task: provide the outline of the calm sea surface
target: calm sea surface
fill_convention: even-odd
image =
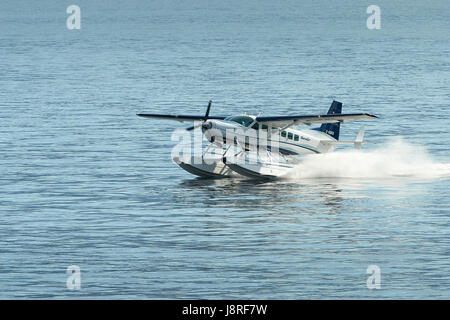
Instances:
[[[450,137],[448,133],[450,101],[450,9],[448,1],[194,1],[19,1],[0,1],[0,298],[121,298],[125,299],[240,298],[283,299],[450,298]],[[381,116],[379,120],[365,122],[368,145],[358,153],[344,148],[332,155],[306,163],[289,181],[198,180],[171,162],[170,151],[176,143],[170,139],[173,130],[191,125],[138,118],[136,112],[203,114],[209,99],[213,100],[211,115],[226,115],[244,112],[272,115],[325,113],[334,97],[344,103],[344,112],[369,112]],[[373,3],[381,7],[381,30],[366,29],[366,8]],[[67,7],[73,3],[81,7],[81,30],[66,29]],[[81,290],[68,290],[66,269],[73,264],[81,268]],[[376,265],[381,269],[381,290],[367,289],[367,266]],[[341,126],[342,139],[353,140],[362,122],[352,122]]]

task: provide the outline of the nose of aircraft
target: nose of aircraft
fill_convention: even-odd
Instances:
[[[212,128],[212,123],[208,121],[207,121],[203,123],[202,126],[202,130],[204,133],[207,129],[208,130]]]

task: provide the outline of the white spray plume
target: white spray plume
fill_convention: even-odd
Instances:
[[[308,155],[289,174],[287,178],[291,179],[314,178],[384,178],[404,176],[422,178],[450,178],[450,163],[442,163],[434,161],[423,146],[414,145],[406,142],[400,138],[395,138],[372,150],[360,150],[338,151],[326,154]]]

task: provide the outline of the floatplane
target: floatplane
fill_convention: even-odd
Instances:
[[[317,115],[296,115],[272,116],[250,115],[246,114],[233,116],[210,116],[210,112],[212,101],[208,103],[205,115],[179,115],[138,113],[139,117],[173,120],[181,122],[194,121],[193,126],[186,128],[187,131],[199,130],[209,143],[205,151],[198,155],[181,156],[177,155],[173,156],[173,161],[185,170],[200,177],[217,178],[243,176],[253,178],[273,178],[286,176],[305,155],[326,153],[333,152],[338,145],[345,144],[352,144],[359,149],[364,143],[364,126],[360,129],[355,141],[339,141],[340,123],[349,121],[375,119],[379,117],[366,113],[356,113],[342,114],[342,102],[333,100],[327,114]],[[313,126],[320,125],[320,127],[298,130],[297,126]]]

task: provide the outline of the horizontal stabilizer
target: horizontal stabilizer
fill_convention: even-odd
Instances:
[[[364,126],[362,126],[355,140],[356,141],[337,141],[327,140],[323,140],[319,143],[326,145],[355,145],[353,146],[357,149],[360,149],[362,145],[363,144],[367,144],[367,142],[363,141],[364,133]]]
[[[362,126],[355,140],[354,144],[356,149],[361,149],[361,147],[364,142],[363,143],[364,131],[364,126]]]

